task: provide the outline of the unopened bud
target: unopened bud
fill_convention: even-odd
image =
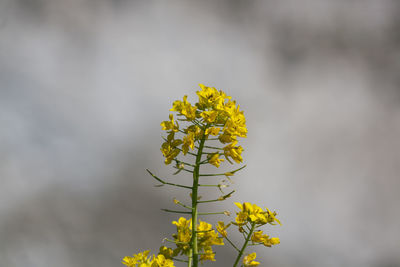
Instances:
[[[229,216],[230,216],[231,213],[228,211],[224,211],[224,215]]]

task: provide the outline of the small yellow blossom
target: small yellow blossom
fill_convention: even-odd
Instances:
[[[260,207],[255,204],[252,204],[248,202],[242,203],[244,204],[238,203],[236,201],[235,205],[241,210],[237,215],[236,222],[238,225],[242,225],[249,221],[253,223],[259,224],[262,225],[267,223],[267,219],[265,216],[266,212],[261,209]]]
[[[168,121],[164,121],[160,124],[162,128],[162,130],[177,132],[179,131],[179,126],[177,122],[175,123],[173,116],[173,114],[170,114],[169,117],[170,120]]]
[[[165,160],[165,164],[170,164],[172,160],[178,156],[180,152],[180,150],[181,149],[177,148],[182,142],[182,140],[178,139],[173,139],[171,138],[171,133],[168,137],[167,141],[162,144],[161,149],[162,153],[166,159]]]
[[[238,141],[234,141],[234,142],[224,147],[224,153],[225,157],[229,162],[229,157],[230,157],[237,163],[241,163],[243,160],[241,156],[243,149],[241,146],[236,146],[237,142]]]
[[[275,217],[277,214],[276,212],[272,212],[267,208],[266,207],[268,217],[267,219],[270,224],[274,225],[274,222],[276,222],[280,225],[282,225],[280,221]]]
[[[219,221],[216,227],[217,231],[224,237],[227,237],[227,233],[226,229],[230,226],[230,223],[226,225],[225,224],[224,222],[220,221]]]
[[[211,128],[207,128],[205,132],[205,135],[210,135],[217,136],[220,130],[220,128],[216,127],[209,127]]]
[[[224,144],[229,143],[236,141],[236,136],[226,133],[220,134],[218,138],[220,142]]]
[[[217,167],[219,167],[220,166],[220,162],[224,161],[224,159],[219,158],[219,153],[215,153],[211,155],[209,155],[208,160],[209,163]]]
[[[201,91],[197,91],[196,93],[199,97],[199,102],[198,104],[201,109],[208,108],[216,106],[221,106],[224,101],[224,98],[217,89],[205,86],[203,84],[199,84],[200,88],[201,86]]]
[[[143,267],[151,266],[151,257],[148,257],[148,256],[150,252],[148,249],[147,251],[141,252],[137,254],[134,254],[133,257],[128,256],[124,257],[122,263],[127,266],[130,267],[136,267],[138,264],[140,267],[144,266]]]
[[[211,248],[209,248],[205,250],[200,256],[200,261],[202,262],[206,260],[215,261],[215,253],[213,252]]]
[[[182,151],[184,155],[186,155],[189,149],[190,146],[191,150],[194,150],[195,144],[194,146],[194,141],[195,133],[190,131],[187,135],[183,137]]]
[[[173,251],[172,249],[165,246],[161,246],[159,250],[159,254],[164,255],[164,256],[166,259],[170,259],[175,256]]]
[[[204,120],[205,122],[209,123],[213,123],[216,119],[218,115],[218,111],[214,110],[210,110],[212,111],[203,111],[200,115]]]
[[[280,243],[280,239],[276,237],[271,238],[270,239],[268,235],[262,233],[264,232],[260,230],[255,232],[254,232],[251,238],[251,240],[255,243],[263,243],[265,246],[270,247],[273,245],[279,244]]]
[[[183,98],[183,101],[181,101],[177,100],[173,102],[173,107],[169,110],[172,111],[176,111],[183,115],[189,120],[194,120],[196,117],[196,112],[197,108],[196,106],[192,106],[187,100],[187,96],[186,94]]]
[[[256,257],[256,253],[254,253],[256,252],[252,253],[244,257],[243,262],[243,263],[245,267],[252,266],[258,266],[260,263],[256,261],[254,261]]]
[[[270,246],[278,244],[280,243],[280,239],[276,237],[268,239],[267,239],[262,242],[265,245],[263,246],[272,247]]]
[[[153,259],[151,263],[151,267],[174,267],[174,264],[172,260],[170,259],[166,259],[164,255],[160,254],[156,256],[153,256]],[[141,264],[140,267],[142,267]]]

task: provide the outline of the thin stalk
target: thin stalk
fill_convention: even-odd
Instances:
[[[193,212],[187,211],[179,211],[167,209],[160,209],[163,211],[171,213],[186,214],[190,214]]]
[[[171,258],[175,261],[184,262],[189,262],[186,260],[178,259],[176,258]]]
[[[198,186],[207,187],[220,187],[220,185],[216,185],[212,184],[211,185],[207,184],[198,184]]]
[[[183,168],[179,168],[175,166],[172,167],[178,170],[182,170],[190,173],[192,173],[194,172],[188,169]]]
[[[225,212],[212,212],[208,213],[197,213],[200,215],[212,215],[225,214]]]
[[[195,162],[196,167],[194,168],[193,175],[192,198],[192,241],[191,239],[192,247],[191,251],[193,262],[193,267],[198,267],[198,263],[199,259],[198,254],[197,226],[197,222],[198,212],[197,208],[198,202],[198,197],[199,175],[200,163],[201,161],[202,153],[206,137],[204,134],[200,142],[196,157],[196,164]]]
[[[188,267],[192,267],[192,250],[189,251],[188,262]]]
[[[183,188],[192,189],[192,187],[183,185],[177,184],[166,182],[160,178],[155,175],[147,169],[145,170],[154,178],[158,181],[162,183],[162,185],[169,185]]]
[[[226,175],[226,173],[230,173],[234,174],[234,173],[239,171],[246,167],[246,165],[245,165],[241,167],[232,171],[224,173],[212,174],[200,174],[200,176],[219,176]]]
[[[225,237],[225,238],[232,246],[237,252],[241,252],[240,251],[232,241],[227,237]]]
[[[198,203],[205,203],[214,202],[223,201],[227,198],[231,196],[235,191],[236,190],[232,190],[231,192],[225,195],[224,195],[217,199],[210,200],[198,201]]]
[[[177,159],[174,160],[179,164],[182,163],[185,165],[192,166],[190,167],[195,167],[195,165],[182,161],[181,161]]]
[[[245,242],[242,247],[241,250],[240,250],[238,255],[233,266],[234,267],[236,267],[244,252],[250,239],[255,227],[255,223],[252,223],[250,232],[249,233],[246,238]]]

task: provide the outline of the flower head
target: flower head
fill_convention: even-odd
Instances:
[[[210,139],[219,140],[225,147],[211,148],[214,149],[223,150],[223,154],[228,162],[232,163],[232,160],[237,163],[241,163],[243,160],[241,155],[243,148],[237,145],[237,137],[247,137],[247,131],[244,113],[240,110],[240,106],[222,91],[217,89],[200,84],[201,90],[196,92],[199,101],[193,105],[187,100],[187,95],[183,96],[183,100],[175,100],[170,111],[177,112],[178,117],[177,121],[183,121],[190,124],[185,128],[181,129],[178,123],[174,118],[172,114],[169,115],[170,120],[161,122],[162,129],[168,132],[168,142],[163,143],[161,150],[165,158],[165,163],[170,164],[172,160],[176,159],[182,150],[184,156],[191,150],[196,154],[196,148],[195,143]],[[223,160],[219,158],[219,154],[212,150],[208,163],[218,167]],[[175,134],[184,134],[184,136],[179,138],[175,138]],[[216,135],[216,138],[211,137]]]
[[[261,263],[260,262],[254,261],[256,257],[256,253],[254,253],[256,252],[252,253],[244,257],[243,262],[243,263],[245,267],[253,266],[257,266]]]

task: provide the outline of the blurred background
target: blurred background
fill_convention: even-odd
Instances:
[[[279,267],[284,266],[338,266],[389,267],[400,266],[400,88],[400,3],[396,1],[274,1],[240,0],[221,1],[39,0],[0,0],[0,266],[60,267],[121,266],[122,257],[147,249],[157,252],[163,238],[176,231],[171,223],[177,216],[163,213],[160,208],[174,208],[173,197],[188,202],[187,192],[170,188],[158,188],[144,169],[149,168],[159,176],[186,183],[190,177],[183,175],[172,177],[172,166],[165,166],[159,149],[162,142],[160,122],[167,119],[173,101],[187,94],[193,103],[199,82],[221,89],[238,101],[246,115],[249,134],[241,143],[247,167],[233,178],[237,193],[225,203],[212,206],[212,210],[235,210],[234,201],[250,201],[277,211],[284,226],[265,228],[266,232],[281,238],[281,244],[272,248],[255,247],[261,266]],[[232,266],[233,250],[226,246],[217,250],[217,262],[205,266]],[[235,241],[240,242],[240,235],[232,234]],[[211,192],[208,196],[218,196],[218,192]]]

